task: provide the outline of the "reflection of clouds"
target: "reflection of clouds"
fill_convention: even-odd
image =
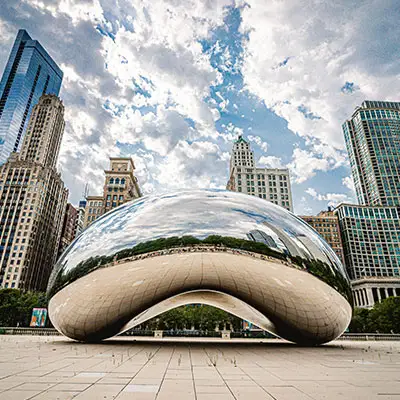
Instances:
[[[267,231],[282,245],[288,246],[287,241],[291,241],[297,248],[301,247],[312,258],[321,259],[321,254],[327,254],[329,259],[336,263],[336,255],[317,235],[308,225],[286,210],[260,198],[222,190],[197,190],[177,192],[159,196],[147,196],[121,206],[104,215],[85,230],[82,234],[70,247],[60,260],[56,268],[68,271],[81,262],[91,257],[111,255],[121,250],[132,247],[138,244],[160,238],[189,235],[202,239],[212,235],[228,236],[247,240],[246,233],[257,229],[265,231],[267,227],[272,227]],[[304,236],[316,246],[319,251],[308,248],[306,244],[297,240],[299,236]]]

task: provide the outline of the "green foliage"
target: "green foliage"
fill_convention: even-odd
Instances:
[[[16,289],[0,289],[0,326],[6,327],[11,326],[29,326],[32,312],[32,309],[36,307],[41,308],[47,308],[47,302],[45,293],[39,292],[22,292]]]
[[[371,324],[368,317],[369,315],[369,311],[368,309],[364,309],[356,308],[355,310],[354,308],[353,316],[351,322],[349,326],[349,331],[353,333],[368,333],[375,332],[375,330],[371,330]]]
[[[172,309],[150,320],[143,324],[145,329],[175,330],[192,329],[192,328],[203,331],[214,331],[217,326],[228,326],[229,323],[236,330],[241,330],[241,319],[222,310],[211,306],[205,305],[197,304],[195,305],[187,305]]]
[[[349,327],[350,332],[357,333],[400,333],[400,297],[390,297],[380,302],[375,304],[374,308],[370,310],[366,309],[355,309],[352,320]]]

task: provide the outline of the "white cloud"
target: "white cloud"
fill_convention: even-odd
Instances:
[[[249,141],[253,142],[254,143],[258,146],[260,147],[263,152],[267,152],[268,148],[268,143],[262,140],[263,139],[259,136],[249,135],[247,137]]]
[[[276,168],[280,169],[281,168],[285,168],[285,166],[282,162],[281,158],[274,156],[261,156],[258,162],[258,165],[261,166],[268,168]]]
[[[263,0],[249,0],[249,7],[245,7],[242,14],[243,22],[240,29],[248,34],[249,40],[244,42],[245,50],[242,72],[247,89],[261,98],[265,105],[288,122],[288,128],[308,141],[309,150],[321,158],[315,165],[320,170],[329,170],[338,167],[330,161],[334,158],[340,164],[346,163],[341,125],[351,114],[354,108],[365,99],[384,99],[397,101],[400,88],[400,63],[397,55],[400,26],[398,22],[398,1],[392,0],[381,2],[377,0],[368,0],[355,4],[346,0],[331,2],[312,0],[307,2],[272,0],[267,2]],[[313,174],[303,174],[302,181]],[[327,164],[321,159],[329,159]]]
[[[312,213],[312,209],[309,205],[305,196],[302,196],[296,208],[298,215],[311,215]]]
[[[346,194],[334,193],[319,194],[314,188],[308,188],[305,192],[310,195],[313,199],[320,201],[324,201],[328,202],[328,205],[334,207],[343,202],[349,202],[349,198]]]
[[[342,184],[347,188],[348,188],[353,195],[354,197],[356,193],[356,192],[354,184],[354,180],[353,180],[352,176],[348,176],[342,179]]]
[[[204,188],[208,187],[221,188],[225,188],[227,181],[228,171],[228,154],[221,152],[218,146],[211,142],[196,142],[189,144],[184,141],[180,141],[174,149],[158,167],[158,173],[155,178],[161,187],[176,188]],[[224,173],[219,173],[222,169]]]
[[[296,183],[302,183],[315,175],[317,171],[328,171],[332,166],[333,168],[334,161],[328,161],[327,159],[316,156],[314,153],[304,150],[297,148],[293,150],[293,156],[292,160],[288,165],[291,172]]]

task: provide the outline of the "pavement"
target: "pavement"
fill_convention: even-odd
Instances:
[[[323,346],[311,348],[302,347],[280,340],[230,340],[199,338],[193,339],[162,339],[122,337],[108,340],[98,344],[84,344],[61,337],[24,336],[1,335],[0,340],[0,400],[44,399],[55,400],[76,399],[207,400],[243,400],[274,399],[278,400],[363,399],[400,399],[400,341],[337,341]]]

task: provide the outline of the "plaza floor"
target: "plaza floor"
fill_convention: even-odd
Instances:
[[[101,344],[82,344],[60,337],[18,336],[0,336],[0,400],[41,399],[93,399],[194,400],[275,399],[279,400],[362,399],[400,399],[400,342],[371,342],[337,341],[317,348],[306,348],[282,341],[269,341],[205,339],[188,340],[120,338],[106,341]]]

